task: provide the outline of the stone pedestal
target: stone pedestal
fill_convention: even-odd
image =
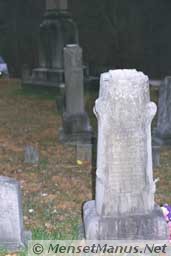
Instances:
[[[40,26],[40,31],[39,54],[39,65],[37,68],[33,69],[31,77],[23,81],[23,85],[27,85],[49,87],[55,87],[59,88],[64,86],[64,70],[63,49],[66,44],[73,44],[78,43],[78,32],[77,27],[70,14],[67,9],[67,0],[47,0],[46,7],[46,12],[42,23]]]
[[[60,140],[65,143],[73,144],[77,145],[79,143],[91,143],[92,133],[92,128],[91,128],[88,116],[84,109],[84,87],[83,76],[82,53],[82,49],[77,45],[67,45],[64,49],[64,58],[65,76],[66,92],[65,97],[66,101],[65,105],[66,107],[65,111],[63,115],[63,127],[60,131]]]
[[[85,204],[83,209],[84,211],[85,234],[87,240],[146,240],[160,240],[167,239],[168,235],[167,234],[167,229],[166,224],[161,211],[160,207],[155,206],[153,210],[147,214],[143,214],[125,215],[109,217],[103,217],[98,215],[96,209],[95,201],[90,201]]]
[[[150,101],[149,90],[149,78],[142,73],[135,70],[116,70],[102,74],[101,79],[99,97],[95,105],[95,111],[98,121],[98,139],[97,160],[96,183],[96,196],[95,201],[90,201],[84,205],[84,222],[86,239],[91,240],[136,239],[167,239],[168,235],[167,225],[160,208],[154,204],[155,182],[153,181],[152,158],[151,135],[151,123],[156,111],[156,105]]]
[[[154,133],[153,140],[154,144],[161,145],[171,146],[171,77],[166,77],[164,81],[161,84],[159,92],[158,114],[157,125],[157,126],[155,130],[154,129]]]

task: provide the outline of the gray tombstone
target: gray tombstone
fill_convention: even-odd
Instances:
[[[95,107],[95,111],[98,121],[98,139],[97,160],[96,183],[96,196],[95,201],[87,202],[84,206],[84,222],[86,239],[91,240],[121,240],[154,239],[158,240],[167,239],[168,235],[167,225],[162,214],[160,207],[154,203],[155,185],[155,181],[153,181],[152,158],[151,135],[151,123],[156,111],[156,105],[150,101],[149,90],[149,82],[148,77],[141,72],[134,70],[117,70],[102,74],[100,88],[99,97],[96,101]]]
[[[72,44],[74,45],[67,45],[64,49],[64,63],[65,75],[66,93],[65,98],[66,96],[66,110],[63,115],[63,128],[60,134],[60,140],[66,143],[78,144],[79,143],[91,143],[92,134],[92,130],[87,113],[85,112],[84,105],[84,87],[83,76],[82,53],[82,49],[78,45]]]
[[[161,84],[159,92],[158,114],[157,124],[157,128],[154,130],[153,143],[159,145],[164,145],[171,146],[171,77],[166,77],[162,83]]]
[[[38,67],[34,68],[31,75],[28,80],[23,79],[23,85],[29,86],[54,87],[58,88],[58,94],[63,89],[64,81],[64,67],[63,48],[68,44],[78,44],[78,31],[76,23],[73,21],[72,16],[68,10],[68,0],[46,0],[46,11],[42,23],[40,24],[39,45],[39,63]]]
[[[28,233],[30,232],[24,232],[23,221],[22,209],[21,200],[21,193],[19,184],[16,180],[6,177],[4,177],[0,176],[0,247],[14,251],[20,250],[26,246],[27,240],[30,236],[31,239],[31,234]]]
[[[24,163],[33,164],[38,164],[39,162],[39,154],[38,149],[30,145],[28,145],[25,147],[24,158]]]

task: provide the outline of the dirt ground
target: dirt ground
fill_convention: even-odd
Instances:
[[[12,80],[6,81],[0,80],[0,175],[12,177],[20,181],[22,190],[23,200],[24,221],[26,228],[32,230],[41,229],[48,233],[56,233],[65,235],[65,238],[71,238],[77,225],[81,222],[81,211],[83,202],[92,199],[92,178],[91,171],[85,166],[80,166],[76,164],[76,159],[75,148],[62,145],[58,140],[58,130],[61,126],[61,118],[56,109],[55,95],[43,94],[36,93],[23,90],[19,80]],[[161,157],[161,167],[153,171],[156,179],[159,176],[160,180],[157,186],[156,201],[160,204],[167,203],[171,203],[171,150],[163,149]],[[24,149],[26,145],[32,145],[38,148],[40,155],[40,161],[39,165],[24,164]]]

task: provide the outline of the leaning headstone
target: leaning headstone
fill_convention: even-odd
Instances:
[[[39,153],[37,148],[30,145],[27,145],[25,148],[24,159],[24,163],[33,164],[38,164],[39,162]]]
[[[157,127],[154,131],[153,142],[158,145],[164,145],[171,146],[171,77],[166,77],[160,87],[159,94],[158,112]]]
[[[66,95],[65,94],[66,102],[66,110],[63,115],[63,128],[60,134],[60,140],[66,143],[76,144],[81,143],[91,143],[92,134],[92,130],[87,113],[85,112],[84,105],[84,89],[83,76],[82,53],[82,49],[78,45],[72,44],[74,45],[67,45],[64,49],[64,65],[65,73]]]
[[[141,72],[134,70],[117,70],[102,74],[101,79],[99,97],[95,105],[95,111],[98,121],[98,142],[96,182],[96,196],[95,201],[89,201],[84,206],[84,223],[86,239],[91,240],[120,240],[124,239],[128,240],[167,239],[168,235],[167,226],[163,217],[160,207],[154,203],[155,185],[155,181],[153,181],[152,158],[151,139],[151,123],[156,111],[156,105],[150,101],[149,90],[149,82],[148,77]]]
[[[22,209],[21,200],[21,193],[19,184],[16,180],[6,177],[4,177],[0,176],[0,247],[6,249],[13,250],[11,251],[16,251],[21,249],[25,247],[27,242],[27,239],[31,238],[31,234],[28,232],[24,232],[23,221]]]

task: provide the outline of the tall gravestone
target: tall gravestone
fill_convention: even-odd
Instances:
[[[25,247],[28,238],[31,238],[31,234],[28,232],[24,232],[23,221],[22,209],[21,200],[21,193],[19,184],[16,180],[6,177],[4,177],[0,176],[0,247],[3,248],[11,250],[16,251]]]
[[[152,102],[150,102],[148,77],[141,72],[134,70],[116,70],[102,74],[101,79],[99,97],[96,101],[95,107],[95,111],[98,121],[98,144],[97,161],[96,184],[96,196],[95,201],[89,201],[84,206],[84,223],[86,239],[91,240],[117,240],[125,239],[129,240],[136,239],[167,239],[167,227],[160,208],[154,203],[155,183],[153,180],[152,159],[151,140],[151,123],[156,111],[156,105]]]
[[[154,144],[160,145],[164,145],[171,146],[171,77],[166,77],[162,83],[161,84],[159,92],[158,114],[157,124],[157,128],[154,130],[154,134],[153,139]]]
[[[71,45],[67,45],[64,49],[64,61],[65,73],[66,95],[65,94],[66,102],[66,107],[65,111],[63,115],[63,127],[60,133],[60,138],[63,142],[76,144],[81,142],[82,143],[90,143],[92,136],[92,130],[87,113],[85,112],[84,105],[84,85],[83,76],[82,53],[82,49],[77,45],[73,44]]]
[[[40,32],[39,55],[39,67],[34,69],[33,69],[31,77],[23,82],[24,85],[42,86],[49,87],[59,87],[59,88],[64,86],[64,70],[63,49],[66,44],[78,43],[78,30],[76,24],[73,20],[70,13],[68,11],[68,0],[46,0],[46,12],[42,23],[40,26]]]

